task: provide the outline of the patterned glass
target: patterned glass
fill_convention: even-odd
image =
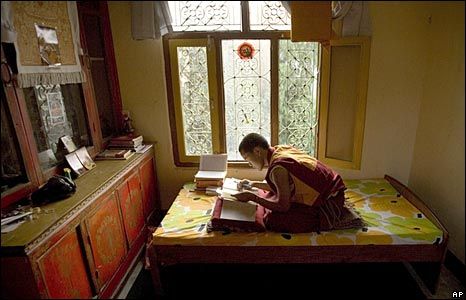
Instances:
[[[181,103],[182,111],[185,152],[187,156],[194,156],[212,153],[212,137],[208,78],[207,55],[205,47],[177,47]]]
[[[279,47],[279,144],[290,144],[307,152],[314,157],[316,153],[317,129],[318,120],[317,113],[317,96],[319,64],[319,48],[318,43],[312,42],[302,42],[294,43],[288,40],[280,40]]]
[[[281,1],[249,1],[249,9],[250,29],[263,31],[270,30],[291,30],[291,22],[290,15],[284,7],[282,6]]]
[[[174,31],[226,31],[241,30],[241,10],[240,1],[168,1],[172,22],[172,27]]]
[[[68,84],[66,85],[38,85],[34,87],[23,89],[28,112],[34,132],[34,136],[39,154],[39,162],[43,171],[58,165],[63,161],[67,152],[63,145],[58,139],[64,135],[69,135],[77,147],[92,145],[85,109],[85,104],[80,84]]]
[[[269,40],[223,40],[222,44],[224,89],[226,129],[226,140],[228,160],[243,160],[238,151],[238,146],[244,136],[249,133],[254,132],[261,134],[270,142],[270,110],[271,88],[270,75],[271,71],[270,58],[271,52]],[[241,59],[238,53],[238,47],[245,42],[251,44],[254,49],[254,56],[250,59]]]

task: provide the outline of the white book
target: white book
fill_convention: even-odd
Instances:
[[[200,159],[200,163],[199,170],[195,175],[195,180],[204,179],[208,179],[212,180],[219,179],[224,179],[227,173],[227,154],[213,154],[209,155],[201,155]]]
[[[220,218],[223,219],[242,221],[247,221],[254,222],[256,214],[256,205],[251,203],[247,202],[246,203],[238,201],[223,199],[222,208]]]

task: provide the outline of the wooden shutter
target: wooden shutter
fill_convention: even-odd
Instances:
[[[322,76],[319,126],[318,159],[327,164],[334,167],[349,169],[360,169],[364,130],[366,102],[370,49],[370,37],[354,37],[331,40],[330,47],[322,49]]]

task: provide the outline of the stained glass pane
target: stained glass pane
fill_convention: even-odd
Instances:
[[[318,43],[312,42],[302,42],[294,43],[288,40],[280,40],[279,47],[279,144],[290,144],[307,152],[311,155],[315,156],[316,152],[316,131],[318,122],[317,113],[317,95],[319,63],[319,48]]]
[[[249,8],[250,30],[291,30],[291,22],[290,15],[282,5],[280,1],[249,1]]]
[[[212,136],[209,95],[207,59],[206,47],[178,47],[177,50],[181,101],[183,124],[185,151],[187,156],[194,156],[212,153]]]
[[[172,22],[172,27],[174,31],[224,31],[241,30],[241,12],[240,1],[168,1]]]
[[[261,134],[270,142],[270,99],[271,95],[270,82],[270,75],[271,71],[270,60],[270,40],[224,40],[222,43],[224,90],[225,103],[226,133],[226,139],[228,158],[230,160],[243,160],[241,156],[238,152],[238,146],[244,136],[249,133],[254,132]],[[238,52],[240,46],[249,46],[252,51],[252,55],[240,56]]]

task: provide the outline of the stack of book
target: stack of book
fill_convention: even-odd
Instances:
[[[217,188],[222,187],[223,183],[223,178],[217,177],[216,175],[216,178],[207,178],[195,177],[195,182],[196,186],[195,190],[204,192],[207,194],[212,194],[210,195],[216,194]]]
[[[134,152],[129,149],[106,149],[95,157],[96,160],[125,160],[131,157],[135,152]]]
[[[128,149],[136,151],[139,149],[144,147],[143,143],[143,139],[142,135],[122,135],[124,136],[119,136],[115,137],[110,140],[108,145],[108,149]]]

